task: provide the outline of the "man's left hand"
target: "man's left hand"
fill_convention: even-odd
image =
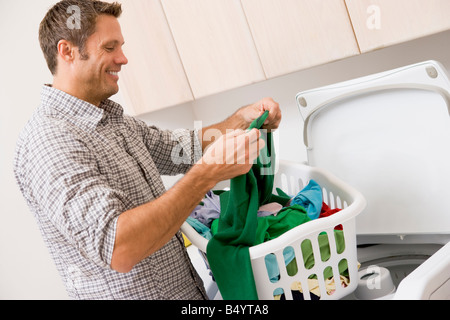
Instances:
[[[281,119],[281,111],[278,103],[268,96],[255,103],[247,106],[241,109],[241,114],[245,121],[249,124],[254,120],[260,116],[267,110],[270,112],[267,118],[262,127],[263,129],[272,130],[277,129],[280,123]]]

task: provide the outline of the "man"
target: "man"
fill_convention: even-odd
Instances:
[[[39,31],[40,44],[53,78],[53,84],[43,86],[40,105],[19,137],[14,164],[16,179],[27,202],[36,217],[45,242],[49,249],[71,297],[77,299],[203,299],[207,298],[201,281],[188,258],[179,229],[181,225],[204,196],[216,183],[248,172],[264,143],[259,138],[258,130],[244,131],[265,109],[271,112],[264,128],[276,129],[281,119],[280,107],[270,97],[242,108],[224,121],[199,131],[182,130],[164,131],[124,115],[121,106],[107,98],[119,91],[117,83],[121,67],[128,62],[122,50],[124,41],[118,20],[121,13],[120,4],[86,0],[68,0],[57,3],[47,14],[41,23]],[[180,174],[185,174],[171,189],[165,191],[160,175]],[[180,148],[184,150],[198,150],[190,155],[190,163],[173,161],[173,153]],[[200,137],[209,130],[225,133],[210,144]],[[79,28],[67,22],[75,7],[80,14]],[[224,149],[231,144],[233,152]],[[226,134],[227,129],[238,129]]]

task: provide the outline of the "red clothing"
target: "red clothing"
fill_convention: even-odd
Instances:
[[[327,217],[332,215],[341,210],[342,209],[337,208],[333,209],[330,209],[328,205],[324,202],[323,201],[321,211],[319,217],[320,218]],[[335,227],[335,230],[343,230],[342,225],[339,225]]]

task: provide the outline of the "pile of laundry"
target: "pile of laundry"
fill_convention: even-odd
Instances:
[[[260,206],[257,212],[257,224],[255,238],[253,246],[276,238],[292,228],[312,220],[329,216],[341,210],[337,209],[330,209],[322,198],[322,189],[316,181],[312,180],[295,196],[288,195],[280,189],[276,189],[279,196],[287,201],[270,202]],[[194,209],[186,221],[201,235],[210,241],[218,231],[218,227],[221,210],[221,204],[220,197],[224,190],[211,190],[205,196],[201,203]],[[279,270],[275,255],[271,254],[264,257],[270,281],[274,283],[278,281],[280,277]],[[293,248],[288,246],[283,252],[287,273],[294,276],[297,272],[297,263]],[[315,264],[311,245],[302,245],[302,257],[306,268],[309,269]],[[318,238],[322,258],[325,262],[331,255],[327,236],[324,232]],[[311,276],[308,280],[311,299],[320,299],[320,294],[317,277]],[[342,252],[345,246],[344,237],[341,225],[335,227],[335,239],[338,252]],[[331,268],[327,268],[324,273],[328,294],[332,294],[335,289],[335,284]],[[303,296],[300,282],[294,282],[290,288],[294,299],[302,300]],[[341,278],[338,282],[344,286],[348,285],[347,270],[347,264],[345,260],[339,267]],[[284,299],[284,293],[281,288],[274,291],[274,299]]]

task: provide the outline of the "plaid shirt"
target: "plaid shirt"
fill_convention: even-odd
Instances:
[[[76,299],[202,299],[207,298],[201,280],[189,260],[180,231],[161,249],[140,262],[128,273],[119,273],[111,269],[110,265],[115,238],[117,218],[121,213],[161,196],[166,191],[160,175],[172,175],[186,172],[201,155],[197,132],[186,130],[164,131],[133,118],[123,115],[123,107],[110,100],[106,100],[98,107],[49,86],[44,86],[41,95],[41,104],[27,124],[19,137],[14,162],[15,175],[21,190],[37,221],[45,242],[56,264],[70,297]],[[171,153],[180,154],[180,146],[184,150],[193,150],[190,161],[173,161]]]

